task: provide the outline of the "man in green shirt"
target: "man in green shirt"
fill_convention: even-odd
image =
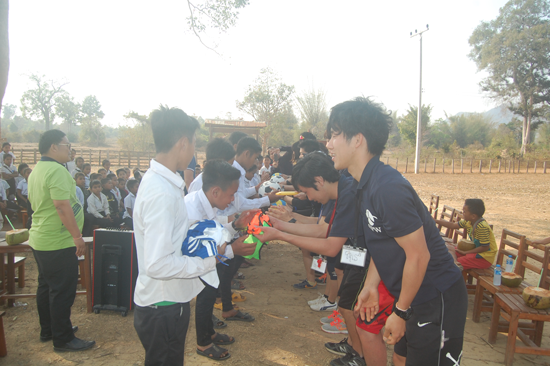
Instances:
[[[75,337],[74,333],[78,328],[72,326],[70,316],[75,297],[78,278],[78,256],[85,254],[85,245],[81,233],[84,217],[83,208],[76,196],[75,182],[63,164],[70,160],[71,146],[64,132],[57,130],[49,130],[42,135],[39,142],[39,150],[42,156],[30,176],[28,182],[28,198],[34,212],[32,217],[33,221],[30,231],[29,245],[33,248],[33,252],[38,268],[37,305],[41,329],[40,340],[44,342],[53,340],[54,351],[80,351],[93,347],[95,341],[85,341]]]

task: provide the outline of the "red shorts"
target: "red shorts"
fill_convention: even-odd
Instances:
[[[482,258],[477,258],[475,253],[468,254],[464,255],[456,252],[458,262],[463,266],[464,270],[471,269],[485,269],[491,267],[491,263],[486,260]]]
[[[387,318],[391,315],[393,310],[393,306],[395,299],[389,292],[383,282],[381,281],[378,287],[379,297],[379,311],[370,322],[364,321],[359,317],[358,317],[356,322],[356,326],[370,333],[378,334],[385,325]]]

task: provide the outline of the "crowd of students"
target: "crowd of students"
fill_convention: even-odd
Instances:
[[[97,173],[91,173],[91,165],[73,154],[66,166],[76,182],[76,194],[85,212],[83,235],[94,226],[134,228],[139,271],[135,292],[134,326],[146,353],[145,365],[183,365],[185,339],[190,318],[190,302],[195,296],[196,353],[218,361],[231,357],[226,346],[236,342],[235,337],[217,332],[233,321],[254,322],[254,315],[240,311],[233,302],[247,299],[231,290],[244,288],[238,268],[251,264],[242,257],[255,253],[256,243],[245,243],[245,232],[252,218],[261,210],[268,214],[273,227],[261,227],[263,233],[255,235],[262,241],[283,240],[301,249],[306,278],[293,286],[300,291],[314,289],[326,282],[325,293],[307,303],[312,311],[327,312],[320,320],[323,332],[349,335],[340,342],[325,343],[327,351],[342,356],[329,362],[332,366],[387,365],[386,344],[394,345],[393,361],[395,365],[460,365],[467,306],[467,295],[460,268],[485,268],[491,265],[496,252],[495,236],[483,218],[485,209],[482,200],[467,199],[463,209],[464,219],[452,226],[466,228],[476,248],[466,253],[446,246],[432,217],[408,181],[396,170],[382,163],[379,158],[387,142],[392,119],[384,107],[367,98],[358,98],[333,106],[327,126],[328,145],[320,144],[311,133],[303,133],[293,146],[268,149],[264,157],[259,141],[238,131],[227,138],[215,138],[206,146],[206,159],[201,173],[194,156],[195,133],[199,123],[179,109],[162,106],[151,114],[151,124],[157,153],[145,175],[125,168],[112,172],[110,162],[106,159]],[[209,220],[224,228],[231,238],[217,248],[217,253],[200,256],[183,255],[182,245],[206,228]],[[295,197],[285,196],[285,205],[273,205],[282,198],[275,191],[259,196],[260,186],[278,172],[283,189],[300,191]],[[9,151],[3,156],[7,171],[11,171]],[[30,168],[21,169],[22,182],[29,178]],[[222,320],[213,315],[214,307],[222,309]],[[17,195],[25,196],[25,187],[17,185]],[[3,179],[16,179],[7,172]]]

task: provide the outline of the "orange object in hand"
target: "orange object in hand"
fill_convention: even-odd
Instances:
[[[263,213],[262,212],[258,212],[252,219],[249,224],[247,229],[247,233],[253,235],[260,234],[262,230],[261,229],[260,227],[265,226],[272,226],[272,225],[269,220],[269,217]]]

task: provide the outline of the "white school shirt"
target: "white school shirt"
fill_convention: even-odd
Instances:
[[[84,202],[85,198],[83,193],[80,187],[78,186],[76,186],[76,195],[80,202],[83,207],[84,207]]]
[[[128,213],[127,209],[129,208],[132,209],[132,213],[133,213],[135,204],[136,197],[133,193],[129,192],[127,196],[125,197],[124,202],[124,206],[125,210],[124,213],[123,218],[127,218],[127,217],[131,218],[131,217]]]
[[[271,174],[272,168],[272,166],[270,166],[267,168],[264,166],[262,166],[260,170],[260,176],[265,172],[267,172]]]
[[[8,154],[12,156],[12,162],[10,166],[10,167],[12,170],[16,170],[14,162],[15,162],[16,157],[11,150]],[[3,158],[6,153],[4,151],[0,151],[0,164],[3,164],[4,161]]]
[[[0,184],[0,197],[2,201],[6,201],[7,200],[7,196],[6,191],[3,186],[3,185]],[[4,220],[0,221],[3,222],[3,221]],[[0,216],[1,218],[1,214]]]
[[[203,173],[202,172],[197,176],[195,178],[190,185],[188,191],[190,193],[195,191],[202,190],[203,183],[202,179],[202,175]]]
[[[251,178],[251,183],[254,187],[259,184],[261,183],[261,178],[258,173],[255,173],[252,179]]]
[[[164,301],[183,303],[188,302],[201,292],[204,286],[199,277],[214,270],[216,265],[216,257],[204,258],[183,256],[181,250],[182,244],[187,235],[189,225],[184,197],[185,182],[179,175],[152,159],[148,170],[144,175],[140,185],[140,196],[135,200],[133,220],[139,272],[134,295],[134,302],[139,306],[147,306]]]
[[[27,196],[28,196],[28,185],[27,181],[23,179],[24,180],[20,181],[16,188],[17,190],[21,190],[21,194]]]
[[[67,162],[65,165],[68,171],[72,174],[72,173],[76,168],[76,164],[74,160]]]
[[[107,198],[103,193],[100,193],[101,198],[99,198],[93,193],[91,193],[87,200],[88,207],[87,208],[88,213],[93,214],[97,218],[103,218],[100,212],[103,211],[106,216],[110,214],[109,206]]]
[[[90,175],[88,174],[89,175],[84,174],[85,180],[85,189],[89,189],[90,181]]]
[[[213,208],[207,198],[203,190],[201,189],[185,196],[185,204],[187,208],[189,226],[198,221],[205,219],[220,222],[217,218],[217,209]],[[219,278],[216,270],[201,276],[204,281],[213,287],[218,289],[219,283]],[[231,223],[222,224],[228,230],[233,237],[237,232],[232,227]],[[225,254],[230,259],[234,257],[234,256],[231,246],[227,244]]]
[[[71,171],[70,172],[71,175],[74,179],[74,176],[77,174],[75,173],[82,172],[76,165],[75,168]]]
[[[246,198],[248,193],[250,193],[253,189],[255,195],[256,192],[255,187],[248,188],[248,192],[247,192],[247,188],[245,188],[245,171],[235,159],[233,166],[241,172],[241,176],[239,180],[239,187],[237,191],[234,196],[234,200],[224,211],[218,210],[218,216],[230,216],[236,213],[240,213],[247,210],[254,209],[258,209],[262,207],[266,207],[270,205],[269,197],[265,196],[261,198],[251,199]]]
[[[120,191],[118,187],[114,187],[111,191],[115,197],[119,206],[122,198]]]

